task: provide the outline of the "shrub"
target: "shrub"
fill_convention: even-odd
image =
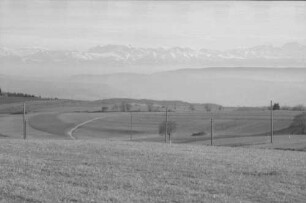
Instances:
[[[306,113],[302,113],[304,114],[297,115],[294,119],[290,127],[292,129],[293,129],[292,133],[297,134],[306,134]]]
[[[190,136],[202,136],[206,135],[206,132],[202,131],[198,132],[191,133],[193,134]]]

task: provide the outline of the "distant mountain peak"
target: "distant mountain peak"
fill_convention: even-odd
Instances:
[[[280,47],[276,47],[271,45],[264,45],[247,48],[232,49],[223,51],[207,49],[193,49],[186,47],[164,47],[152,48],[134,47],[130,45],[121,45],[115,44],[99,45],[83,51],[71,50],[50,50],[39,48],[10,49],[4,48],[0,48],[0,62],[8,66],[11,64],[21,66],[26,64],[30,65],[41,64],[48,66],[59,66],[62,64],[75,64],[81,67],[98,67],[102,68],[109,67],[117,67],[122,72],[127,72],[131,71],[126,67],[141,67],[142,70],[154,67],[173,67],[170,69],[177,69],[187,67],[255,67],[306,67],[306,46],[296,42],[289,42]]]

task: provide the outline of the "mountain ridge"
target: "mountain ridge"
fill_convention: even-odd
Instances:
[[[280,47],[275,47],[270,45],[266,45],[247,48],[232,49],[223,51],[206,49],[193,49],[184,47],[156,48],[146,48],[121,45],[106,45],[93,47],[86,50],[53,50],[34,48],[27,48],[15,50],[4,48],[0,48],[0,62],[7,71],[15,68],[18,74],[17,68],[23,72],[21,67],[26,67],[28,73],[43,73],[42,69],[46,70],[55,69],[54,73],[61,71],[67,75],[70,71],[78,73],[94,72],[100,74],[123,72],[128,72],[149,73],[167,70],[172,70],[184,68],[227,67],[306,67],[306,46],[298,43],[287,43]],[[0,73],[4,71],[0,68]]]

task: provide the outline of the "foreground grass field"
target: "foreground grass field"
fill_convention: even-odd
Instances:
[[[141,143],[103,140],[97,141],[46,140],[27,141],[2,139],[0,143],[0,202],[306,202],[306,153],[298,152],[251,149],[220,147],[211,147],[199,146],[153,143]]]

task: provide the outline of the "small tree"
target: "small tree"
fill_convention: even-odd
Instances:
[[[132,105],[130,103],[126,103],[125,106],[126,111],[131,111]]]
[[[177,128],[176,122],[172,121],[168,121],[166,125],[166,121],[163,121],[163,122],[159,124],[159,134],[161,135],[165,135],[166,131],[166,128],[167,130],[167,134],[169,138],[170,141],[170,137],[172,133],[173,134],[176,130],[176,126]],[[166,127],[167,125],[167,128]]]
[[[212,106],[209,104],[205,104],[204,107],[207,112],[211,112],[212,110]]]
[[[132,105],[130,103],[122,102],[120,105],[120,111],[122,112],[126,112],[131,110]]]
[[[190,111],[194,111],[195,109],[194,105],[192,104],[190,104],[189,109]]]
[[[116,104],[112,106],[112,111],[118,111],[119,108],[117,104]]]
[[[148,111],[151,112],[153,111],[153,106],[155,106],[151,103],[148,103],[147,106]]]
[[[273,106],[273,110],[280,110],[280,106],[279,103],[275,103]]]
[[[125,112],[126,110],[125,102],[121,102],[120,106],[119,107],[121,112]]]
[[[103,106],[101,110],[102,112],[106,112],[108,109],[108,107],[107,106]]]

